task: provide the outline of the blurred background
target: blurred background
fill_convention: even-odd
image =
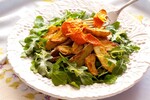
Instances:
[[[36,1],[36,2],[39,1],[48,1],[46,2],[51,1],[56,1],[54,0],[0,0],[0,17],[11,12],[16,11],[14,10],[19,10],[24,7],[29,5],[30,4],[31,4]],[[132,12],[136,13],[150,17],[150,0],[137,0],[139,1],[131,5],[127,8],[125,9],[127,10],[132,13]],[[106,3],[110,3],[116,6],[117,7],[118,7],[124,4],[128,1],[130,0],[98,0],[103,2]]]

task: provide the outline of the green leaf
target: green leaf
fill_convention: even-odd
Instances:
[[[58,17],[53,18],[55,19],[50,20],[50,25],[61,26],[63,22],[69,18],[78,19],[86,19],[94,16],[96,14],[94,13],[90,14],[92,15],[87,15],[85,11],[75,12],[71,12],[67,10],[64,15],[64,16],[60,18]]]
[[[126,52],[126,50],[122,48],[118,47],[114,48],[110,51],[110,53],[111,57],[114,58],[121,59],[124,55]]]
[[[60,54],[60,55],[63,59],[63,62],[67,64],[69,66],[67,68],[70,72],[75,73],[76,77],[80,77],[80,79],[83,85],[89,85],[93,84],[93,79],[92,81],[93,76],[89,73],[84,71],[87,70],[87,67],[83,66],[79,67],[78,68],[76,63],[72,63],[66,60],[68,59],[64,57]]]
[[[52,69],[51,71],[54,72],[59,70],[60,66],[59,64],[53,64]]]
[[[24,46],[24,53],[28,56],[33,56],[35,52],[38,52],[42,50],[40,49],[45,49],[45,45],[46,41],[43,39],[42,39],[38,36],[34,34],[32,34],[30,35],[24,39],[25,46],[24,44],[23,48]]]
[[[46,34],[48,31],[48,26],[41,26],[43,27],[33,28],[30,30],[31,35],[32,34],[37,34],[38,36],[42,36]]]
[[[50,25],[59,26],[63,25],[61,24],[66,20],[63,18],[59,18],[57,17],[55,18],[50,21]]]
[[[74,81],[70,83],[70,85],[78,89],[80,89],[80,85],[79,85],[75,82]]]
[[[117,30],[117,28],[118,30],[120,26],[120,22],[117,21],[110,26],[114,26],[112,27]]]
[[[49,63],[49,60],[52,59],[52,57],[47,51],[43,50],[40,51],[42,52],[37,53],[39,52],[35,53],[35,56],[32,62],[32,66],[30,68],[34,73],[38,73],[37,72],[41,74],[42,76],[46,76],[49,70],[51,70],[51,69],[53,65],[50,61]]]
[[[40,62],[40,64],[37,69],[39,74],[42,74],[40,75],[45,76],[46,75],[48,71],[46,70],[48,70],[45,62],[41,61],[43,62]]]
[[[116,82],[117,78],[117,76],[109,74],[105,76],[104,81],[106,84],[114,84]]]
[[[125,49],[127,53],[130,54],[134,52],[138,52],[136,51],[140,50],[140,47],[136,46],[137,45],[133,45],[130,43],[126,45],[120,45],[120,48],[124,49],[124,51]]]
[[[118,21],[106,27],[106,29],[111,31],[113,35],[114,34],[115,34],[117,30],[118,30],[120,26],[120,21],[119,23]]]
[[[62,57],[64,63],[65,63],[69,66],[67,68],[71,73],[75,73],[76,77],[80,77],[80,79],[83,85],[89,85],[93,84],[93,79],[92,81],[93,76],[89,73],[84,71],[87,70],[87,67],[83,66],[79,67],[78,68],[76,63],[72,63],[67,60],[67,58],[63,57],[60,53],[60,56]]]
[[[82,84],[79,76],[78,78],[75,74],[76,73],[71,73],[71,72],[67,70],[68,71],[64,71],[66,72],[68,76],[68,80],[69,84],[72,84],[73,86],[72,82],[77,85],[80,86]]]
[[[93,84],[92,75],[88,73],[83,73],[79,76],[83,85],[92,85]]]
[[[61,57],[63,62],[67,64],[68,65],[67,69],[71,72],[74,72],[76,76],[78,76],[83,73],[84,73],[85,70],[87,70],[87,68],[88,67],[84,66],[77,67],[77,63],[73,62],[69,62],[68,59],[60,54]]]
[[[38,73],[37,64],[33,59],[31,63],[32,64],[30,68],[33,72],[34,73],[36,73],[34,74]]]
[[[52,81],[55,86],[62,85],[68,84],[67,83],[67,74],[65,72],[61,71],[56,71],[52,73],[51,77]]]
[[[99,67],[98,70],[98,78],[102,77],[104,75],[108,74],[108,71],[105,69],[101,67]]]
[[[40,51],[41,49],[45,49],[46,40],[41,37],[46,34],[48,30],[48,27],[44,25],[44,20],[41,16],[37,16],[34,22],[34,26],[33,27],[30,31],[30,35],[28,36],[24,39],[24,43],[22,43],[24,48],[24,51],[27,56],[33,56],[36,51]]]
[[[112,36],[111,41],[116,42],[120,44],[126,44],[131,42],[128,37],[126,32],[124,30],[120,30],[118,31],[114,34]]]
[[[37,16],[34,22],[34,28],[39,28],[43,26],[44,26],[44,20],[42,16]]]
[[[125,60],[121,59],[123,60],[118,60],[117,63],[112,72],[113,75],[121,75],[126,71],[127,67]]]
[[[86,12],[85,11],[75,12],[66,11],[66,18],[71,18],[75,19],[76,18],[83,19],[85,16]]]
[[[120,22],[116,21],[116,22],[106,27],[107,29],[112,30],[110,29],[117,30],[118,30],[120,26]]]

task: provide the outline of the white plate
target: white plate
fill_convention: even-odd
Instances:
[[[128,89],[134,85],[143,75],[147,70],[149,66],[149,62],[146,58],[150,55],[150,46],[148,45],[150,42],[150,38],[148,34],[146,32],[143,26],[135,19],[126,12],[122,12],[119,17],[119,20],[121,23],[122,28],[128,31],[129,33],[128,35],[135,44],[140,46],[141,50],[137,53],[135,53],[130,57],[131,61],[129,65],[128,66],[127,70],[122,76],[117,79],[116,83],[111,85],[103,84],[98,84],[96,83],[92,85],[88,86],[81,86],[80,90],[77,90],[68,85],[62,86],[54,86],[51,81],[50,79],[44,78],[40,75],[38,74],[34,74],[30,69],[31,63],[31,59],[28,59],[20,58],[21,54],[23,51],[23,49],[19,42],[19,41],[24,39],[29,33],[29,30],[32,28],[34,19],[38,15],[42,15],[45,19],[46,23],[47,22],[54,17],[58,17],[62,15],[65,10],[69,10],[74,11],[83,10],[87,12],[87,13],[96,12],[103,8],[110,12],[111,9],[115,9],[116,8],[110,5],[105,5],[101,4],[101,2],[97,0],[61,0],[51,4],[39,7],[26,14],[28,16],[25,16],[16,24],[13,32],[9,35],[8,40],[8,48],[7,46],[8,54],[8,59],[12,66],[16,74],[27,84],[34,89],[51,96],[64,99],[78,99],[76,100],[83,99],[100,99],[112,96],[120,93]]]

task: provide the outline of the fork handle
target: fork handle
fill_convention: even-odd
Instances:
[[[129,1],[123,6],[118,10],[118,14],[126,7],[135,2],[139,0],[131,0]]]

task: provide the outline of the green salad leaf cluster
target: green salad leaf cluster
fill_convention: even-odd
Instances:
[[[78,89],[80,89],[81,84],[82,85],[91,85],[95,83],[101,83],[112,84],[116,81],[118,76],[121,75],[125,72],[127,68],[127,64],[128,64],[130,60],[129,58],[130,54],[141,49],[137,46],[132,44],[132,43],[128,37],[126,32],[119,29],[120,28],[120,24],[119,22],[115,22],[114,24],[107,26],[107,29],[111,31],[112,33],[111,41],[115,42],[121,45],[109,51],[110,56],[111,54],[111,59],[109,59],[109,64],[114,63],[115,67],[111,73],[104,69],[99,61],[96,61],[96,67],[98,67],[98,73],[100,73],[96,76],[94,76],[89,72],[88,71],[86,66],[77,66],[77,64],[72,62],[69,62],[68,58],[63,56],[61,53],[59,53],[60,57],[56,62],[52,63],[51,60],[54,58],[50,54],[45,48],[46,41],[41,37],[43,36],[48,32],[49,26],[53,25],[57,26],[61,26],[61,25],[66,19],[70,18],[74,18],[84,19],[88,18],[93,17],[94,13],[90,14],[92,15],[87,15],[85,11],[78,12],[74,12],[66,11],[65,16],[61,18],[55,18],[52,20],[50,20],[50,22],[47,26],[44,22],[44,20],[42,16],[37,16],[34,22],[34,26],[33,27],[30,31],[30,33],[24,40],[22,44],[23,48],[24,48],[24,52],[22,57],[30,57],[33,59],[32,62],[31,70],[35,73],[39,73],[40,74],[44,77],[50,78],[55,86],[69,84],[74,87]]]
[[[129,57],[132,53],[138,51],[140,48],[137,46],[132,44],[132,40],[131,42],[127,35],[127,33],[123,30],[119,30],[120,26],[120,22],[116,22],[111,25],[107,26],[107,29],[111,31],[112,33],[111,41],[118,43],[119,45],[118,47],[114,48],[109,52],[111,56],[111,58],[115,60],[116,61],[116,65],[112,72],[112,74],[116,75],[120,75],[124,73],[125,72],[127,68],[127,64],[128,64],[130,60]]]

